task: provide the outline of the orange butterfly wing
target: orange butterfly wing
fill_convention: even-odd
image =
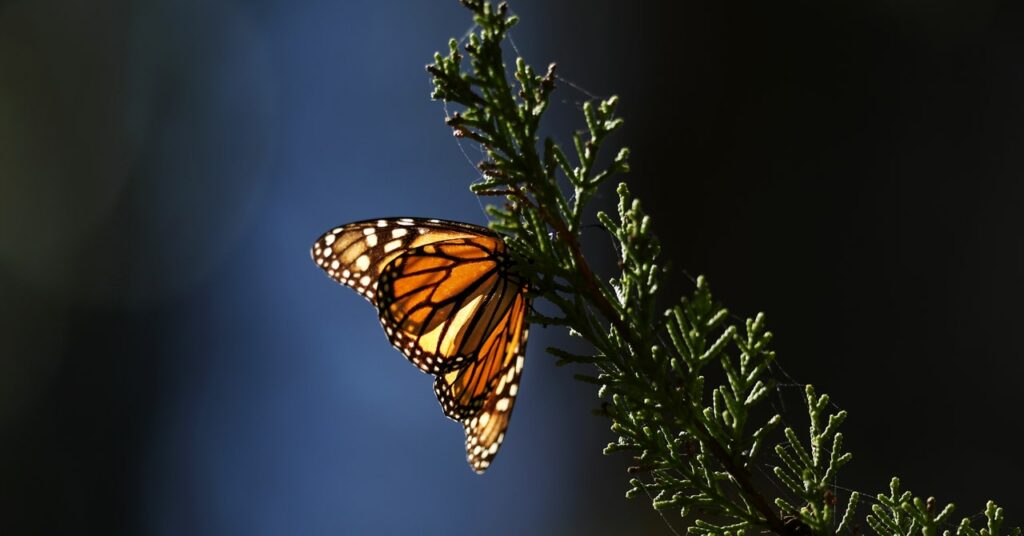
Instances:
[[[446,241],[471,238],[490,241],[491,247],[504,247],[500,240],[488,229],[468,224],[433,219],[393,218],[357,222],[336,228],[322,235],[313,245],[311,254],[315,262],[334,280],[352,288],[382,310],[378,294],[379,279],[388,265],[412,250],[428,245]],[[409,345],[410,339],[405,331],[394,329],[381,316],[389,341],[422,371],[434,373],[445,370],[454,364],[464,362],[468,356],[437,352],[438,348],[429,351],[423,346]]]
[[[488,229],[469,224],[434,219],[392,218],[356,222],[335,228],[323,234],[310,249],[312,258],[332,279],[355,290],[376,305],[375,290],[379,276],[387,264],[410,249],[436,242],[457,238],[478,236],[481,232],[493,235]]]
[[[488,229],[456,222],[405,218],[362,221],[340,227],[324,234],[312,247],[313,258],[333,279],[355,289],[378,308],[380,320],[392,344],[420,369],[435,375],[435,392],[446,415],[465,426],[467,457],[472,468],[481,474],[490,464],[502,442],[518,389],[527,335],[526,312],[528,308],[527,286],[508,273],[509,262],[502,239]]]
[[[525,316],[529,304],[524,292],[518,292],[496,331],[492,332],[481,350],[480,358],[464,368],[436,377],[434,388],[445,414],[463,424],[466,431],[466,446],[468,462],[476,472],[481,473],[487,469],[503,442],[505,433],[518,392],[528,334]]]

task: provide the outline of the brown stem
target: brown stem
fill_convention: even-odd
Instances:
[[[542,216],[568,246],[573,255],[576,266],[583,278],[593,302],[601,312],[618,330],[627,343],[637,351],[643,351],[628,325],[624,322],[614,306],[607,299],[599,287],[600,283],[583,256],[581,248],[575,235],[571,233],[561,220],[553,217],[541,207],[537,207]],[[782,536],[789,536],[791,532],[763,495],[756,490],[752,482],[750,473],[745,469],[737,465],[722,444],[718,442],[699,420],[694,423],[702,439],[709,447],[712,453],[735,480],[746,498],[764,518],[767,525],[774,532]]]
[[[709,434],[702,438],[709,446],[712,453],[733,477],[746,497],[764,518],[769,528],[778,535],[789,536],[792,532],[787,528],[763,495],[754,488],[750,473],[745,469],[737,465],[722,445]],[[701,434],[706,433],[706,429],[701,427]]]
[[[582,276],[588,292],[593,296],[595,304],[601,312],[617,329],[622,337],[637,351],[642,351],[638,342],[634,340],[632,331],[622,319],[618,312],[605,297],[600,287],[600,283],[583,256],[582,251],[576,236],[568,229],[560,218],[554,218],[542,207],[535,205],[542,217],[555,231],[558,235],[568,246],[577,268]]]

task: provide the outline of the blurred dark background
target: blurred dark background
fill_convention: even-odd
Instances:
[[[438,412],[429,383],[388,346],[369,305],[324,277],[307,258],[312,239],[334,224],[380,216],[419,215],[484,223],[482,209],[466,188],[476,175],[442,121],[423,67],[450,36],[464,36],[469,20],[456,2],[196,1],[102,2],[0,1],[0,532],[7,534],[339,534],[394,533],[671,534],[645,500],[624,501],[626,459],[602,457],[608,424],[590,415],[595,393],[541,351],[563,339],[554,330],[534,330],[516,415],[498,461],[483,478],[472,474],[463,460],[461,429]],[[620,94],[627,124],[616,140],[634,149],[630,183],[651,214],[677,274],[670,295],[690,290],[689,274],[706,273],[719,297],[739,316],[767,311],[782,365],[796,381],[813,383],[851,413],[845,431],[855,459],[838,484],[874,494],[895,474],[918,494],[958,503],[958,514],[974,515],[993,497],[1021,524],[1020,390],[1024,279],[1024,152],[1024,20],[1019,3],[978,0],[823,2],[643,2],[519,0],[511,6],[524,19],[513,35],[520,51],[538,67],[557,59],[563,78],[596,95]],[[547,124],[548,132],[565,141],[586,94],[563,81]],[[803,423],[799,388],[781,388],[791,423]]]

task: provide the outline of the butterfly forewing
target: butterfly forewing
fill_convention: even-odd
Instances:
[[[473,225],[434,219],[402,218],[391,218],[356,222],[335,228],[325,233],[316,241],[311,249],[312,258],[332,279],[352,288],[376,305],[376,283],[384,268],[392,261],[410,249],[440,241],[484,235],[492,236],[491,230]]]
[[[487,335],[496,329],[518,292],[506,273],[507,263],[502,242],[496,237],[480,236],[448,240],[413,249],[397,258],[386,267],[380,279],[378,307],[381,322],[393,344],[407,355],[412,362],[425,371],[436,374],[464,366],[477,357]]]
[[[509,261],[502,238],[485,228],[451,221],[401,218],[363,221],[338,227],[320,237],[311,249],[314,261],[333,279],[356,290],[377,307],[381,322],[392,344],[423,371],[436,375],[435,392],[446,415],[462,423],[466,432],[467,458],[472,468],[479,473],[486,471],[502,442],[517,392],[527,337],[526,312],[528,308],[527,286],[509,273]]]

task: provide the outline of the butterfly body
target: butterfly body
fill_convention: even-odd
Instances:
[[[445,414],[465,427],[467,456],[472,469],[481,473],[488,468],[502,442],[517,392],[528,332],[526,313],[529,307],[528,286],[511,272],[511,260],[500,236],[486,228],[464,223],[433,219],[393,218],[356,222],[332,229],[317,240],[311,251],[313,259],[332,279],[357,291],[377,307],[379,319],[391,343],[421,370],[435,376],[434,390]]]

